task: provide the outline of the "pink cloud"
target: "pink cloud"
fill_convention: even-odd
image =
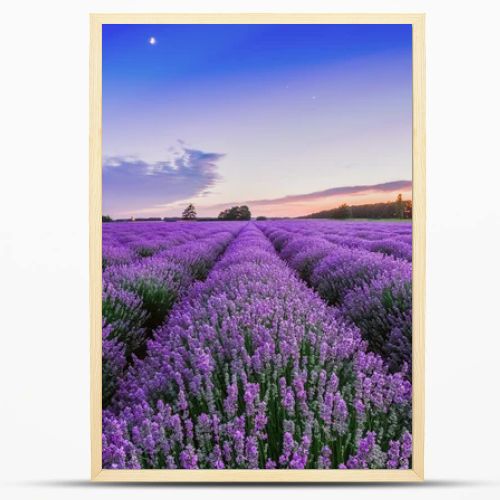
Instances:
[[[392,193],[396,191],[407,191],[412,189],[412,181],[404,180],[395,181],[372,185],[365,185],[336,187],[314,192],[302,194],[292,195],[269,199],[250,200],[237,202],[231,202],[214,205],[208,208],[217,209],[225,208],[228,206],[246,204],[252,208],[276,205],[281,205],[298,204],[306,202],[310,203],[316,201],[326,198],[335,197],[356,196],[365,195],[371,193]]]

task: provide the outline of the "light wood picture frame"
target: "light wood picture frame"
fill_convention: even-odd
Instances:
[[[424,14],[170,14],[90,14],[90,206],[89,216],[90,234],[90,291],[91,435],[91,477],[92,481],[113,482],[133,481],[142,482],[301,482],[416,482],[424,480],[424,341],[425,293],[425,76]],[[413,134],[413,327],[412,359],[413,369],[412,421],[413,449],[412,468],[408,470],[239,470],[108,470],[102,468],[102,366],[101,362],[102,348],[101,326],[102,318],[102,221],[102,28],[106,24],[412,24]]]

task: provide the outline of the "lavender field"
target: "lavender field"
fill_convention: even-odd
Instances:
[[[322,220],[279,220],[256,222],[131,222],[103,224],[103,467],[110,469],[275,469],[367,469],[405,469],[411,467],[412,366],[412,226],[405,222],[361,222]]]

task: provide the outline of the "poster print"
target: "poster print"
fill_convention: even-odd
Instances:
[[[233,24],[103,23],[102,30],[102,240],[101,462],[103,470],[231,470],[410,471],[413,466],[413,102],[413,24]]]

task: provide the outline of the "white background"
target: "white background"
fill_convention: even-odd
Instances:
[[[499,474],[500,432],[498,374],[500,342],[499,244],[500,240],[499,166],[499,97],[500,82],[498,28],[500,12],[495,1],[288,1],[148,1],[13,1],[2,4],[0,102],[2,149],[0,165],[0,262],[1,348],[0,473],[6,498],[160,498],[193,495],[210,499],[270,495],[294,500],[311,494],[317,499],[341,495],[343,499],[376,498],[500,498]],[[427,12],[428,125],[427,202],[428,222],[426,468],[427,484],[414,486],[316,486],[311,492],[302,487],[224,487],[112,486],[88,484],[89,460],[88,209],[88,12],[277,11],[302,12]]]

